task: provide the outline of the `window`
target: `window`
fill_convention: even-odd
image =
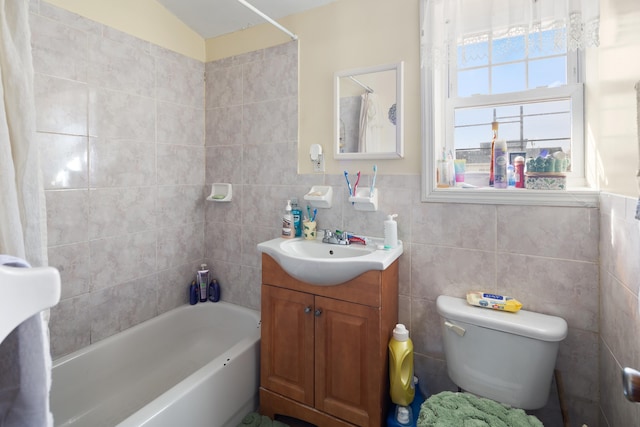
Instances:
[[[575,14],[562,21],[554,8],[567,0],[556,0],[555,5],[541,0],[496,2],[492,0],[422,0],[422,62],[425,159],[423,165],[425,199],[441,199],[461,190],[437,184],[443,158],[465,160],[465,187],[490,187],[492,124],[498,122],[498,137],[507,141],[508,163],[518,155],[528,158],[550,156],[562,159],[568,189],[586,186],[584,162],[584,99],[580,67],[584,43],[576,43]],[[517,196],[497,190],[488,192],[490,202],[510,203],[509,196],[516,202],[563,197],[556,194],[536,194],[531,190],[519,190]],[[593,33],[597,41],[597,25],[592,32],[590,24],[581,26],[583,39]],[[494,2],[502,7],[508,3],[507,11],[495,9]]]

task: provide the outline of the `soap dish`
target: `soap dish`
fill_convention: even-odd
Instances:
[[[229,183],[213,183],[212,186],[212,190],[210,195],[205,200],[216,202],[230,202],[232,198],[232,185]]]
[[[308,201],[313,207],[320,208],[331,208],[332,204],[332,198],[333,190],[331,186],[312,186],[309,192],[305,194],[304,199]]]

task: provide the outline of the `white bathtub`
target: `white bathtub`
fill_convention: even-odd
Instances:
[[[185,305],[54,361],[52,375],[51,405],[55,426],[113,426],[130,427],[134,426],[157,427],[181,426],[198,427],[236,426],[248,412],[255,410],[258,405],[260,316],[258,312],[225,302],[205,302],[193,306]]]

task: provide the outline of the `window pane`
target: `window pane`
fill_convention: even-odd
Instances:
[[[566,56],[543,59],[530,61],[529,66],[529,88],[546,87],[556,87],[567,84],[567,73]]]
[[[480,69],[475,69],[458,72],[458,97],[467,97],[476,94],[489,94],[488,73],[488,68],[478,68]]]
[[[510,64],[492,67],[491,88],[491,93],[495,94],[508,92],[521,91],[526,89],[525,70],[525,64],[521,61],[520,63]]]
[[[553,55],[562,54],[567,54],[565,28],[561,28],[532,33],[528,35],[529,51],[528,58],[536,58]]]
[[[458,69],[463,69],[472,67],[487,66],[489,63],[489,58],[488,41],[480,41],[476,43],[470,43],[459,46],[457,50],[458,56],[457,61],[458,61],[457,65]]]
[[[528,156],[537,156],[541,150],[546,149],[550,152],[561,150],[568,153],[571,151],[571,100],[555,100],[511,105],[500,105],[478,108],[459,108],[454,111],[455,120],[454,137],[454,143],[456,151],[456,158],[463,158],[473,165],[471,170],[483,170],[490,164],[491,122],[495,117],[499,123],[498,136],[507,140],[509,152],[526,152]]]
[[[492,63],[495,64],[516,61],[525,59],[525,39],[523,34],[522,36],[506,37],[494,40],[492,44]]]

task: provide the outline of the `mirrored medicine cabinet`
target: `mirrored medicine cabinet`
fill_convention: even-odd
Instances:
[[[403,124],[403,62],[341,71],[335,73],[334,80],[334,159],[400,159],[404,157]]]

